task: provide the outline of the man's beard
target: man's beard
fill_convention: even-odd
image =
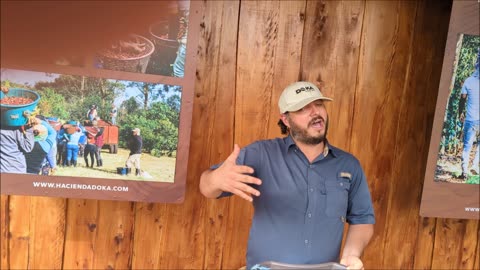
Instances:
[[[310,121],[308,125],[309,126],[314,122],[318,120],[318,119],[322,119],[324,123],[325,127],[325,131],[324,133],[317,136],[310,136],[308,133],[307,129],[304,129],[295,124],[293,121],[289,121],[290,125],[290,132],[291,136],[300,142],[309,145],[316,145],[325,142],[327,134],[328,128],[328,118],[327,120],[323,119],[323,117],[318,116]]]

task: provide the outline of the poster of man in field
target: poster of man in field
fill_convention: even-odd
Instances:
[[[51,176],[98,178],[143,181],[166,182],[170,183],[174,181],[182,87],[171,85],[90,77],[79,75],[58,74],[11,69],[1,69],[1,108],[2,112],[1,123],[2,138],[1,173],[15,173]],[[112,107],[116,110],[115,123],[112,123]],[[132,155],[136,155],[135,162],[131,162]]]
[[[471,184],[479,184],[480,175],[479,164],[480,111],[479,76],[480,54],[480,36],[461,34],[459,38],[457,45],[454,70],[450,89],[451,90],[446,107],[445,115],[434,180],[438,182],[460,183]]]

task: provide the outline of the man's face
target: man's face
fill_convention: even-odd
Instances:
[[[324,142],[326,138],[328,129],[328,115],[322,100],[317,100],[308,104],[300,110],[286,114],[282,118],[284,122],[290,129],[290,133],[295,140],[308,145],[315,145]]]

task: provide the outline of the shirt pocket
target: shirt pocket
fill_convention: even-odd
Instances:
[[[328,180],[325,182],[326,192],[326,215],[329,217],[345,217],[347,213],[348,203],[348,191],[349,193],[351,182],[350,184],[349,180],[342,177],[338,177],[337,179],[333,180]]]

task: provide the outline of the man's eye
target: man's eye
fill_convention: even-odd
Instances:
[[[299,113],[303,113],[307,111],[308,110],[304,107],[298,110]]]

